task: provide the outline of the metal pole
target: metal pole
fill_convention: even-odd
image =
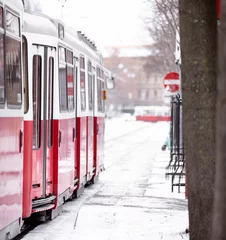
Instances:
[[[62,21],[64,16],[63,15],[63,9],[67,1],[68,0],[57,0],[60,2],[61,6],[61,17]]]

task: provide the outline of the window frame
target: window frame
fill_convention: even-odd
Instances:
[[[67,112],[73,112],[75,108],[75,94],[74,73],[74,54],[73,50],[61,44],[59,44],[58,47],[58,58],[59,62],[58,71],[59,76],[58,80],[59,86],[59,109],[60,113]],[[65,74],[66,78],[64,82],[65,83],[66,93],[66,98],[63,100],[66,100],[66,108],[62,109],[61,106],[61,94],[60,73],[60,65],[65,67]],[[69,108],[69,96],[68,75],[69,69],[71,69],[72,73],[72,79],[73,103],[71,108]],[[60,56],[60,49],[64,49],[64,58],[63,60]],[[69,52],[71,55],[70,62],[68,57],[68,55],[69,57]]]
[[[23,86],[24,92],[23,90],[24,98],[23,100],[24,104],[24,114],[28,113],[29,109],[29,81],[28,64],[28,45],[26,37],[23,34],[22,39],[22,57],[23,69]],[[26,45],[24,48],[24,44]],[[26,105],[26,109],[25,107]]]
[[[2,38],[2,46],[3,44],[2,53],[3,56],[2,57],[3,62],[2,67],[3,81],[1,86],[3,90],[2,89],[3,98],[2,96],[3,101],[0,102],[0,108],[4,108],[5,107],[6,99],[6,89],[5,72],[5,35],[4,18],[4,9],[2,5],[0,3],[0,7],[2,10],[2,26],[0,26],[0,34]]]
[[[69,111],[68,110],[68,98],[67,81],[67,72],[66,55],[66,50],[67,50],[65,46],[59,45],[58,48],[58,76],[59,92],[59,109],[60,113]],[[60,66],[64,66],[65,70],[65,74],[64,85],[66,90],[65,95],[66,98],[64,100],[66,104],[65,108],[62,108],[63,105],[61,104],[63,99],[61,96],[62,96],[61,92],[62,90],[61,86],[62,84],[60,78]],[[64,49],[64,59],[61,58],[61,56],[60,49]]]
[[[40,149],[41,145],[41,121],[42,97],[42,64],[43,60],[41,55],[37,54],[35,54],[34,56],[33,54],[32,65],[32,97],[33,115],[33,129],[32,144],[32,148],[33,150],[37,150]],[[33,71],[37,70],[35,67],[34,69],[34,62],[35,58],[39,58],[41,60],[40,63],[40,67],[38,70],[38,72],[38,73]],[[37,89],[37,85],[35,85],[36,87],[36,95],[34,94],[34,73],[36,73],[36,75],[35,76],[39,78],[37,79],[35,79],[37,84],[38,82],[39,84],[39,89]],[[35,98],[37,103],[39,100],[39,105],[36,104],[36,108],[34,111],[34,100]],[[36,118],[34,120],[34,113],[37,112]],[[34,129],[35,125],[36,127],[35,132]],[[36,135],[35,138],[34,138],[34,134]],[[36,140],[34,144],[34,139],[35,139]],[[37,111],[37,106],[39,107]],[[39,92],[39,97],[38,94],[38,90]]]
[[[93,110],[94,106],[94,102],[93,89],[93,77],[92,68],[92,64],[90,60],[89,59],[87,63],[87,67],[88,83],[88,100],[89,110]]]
[[[20,14],[16,12],[7,6],[3,9],[3,16],[4,36],[4,67],[5,71],[4,69],[5,94],[5,102],[7,106],[8,109],[21,109],[23,105],[23,87],[22,64],[22,53],[23,55],[22,48],[21,28],[21,19]],[[6,65],[7,67],[6,59],[7,55],[6,51],[7,47],[7,38],[10,38],[11,40],[18,41],[18,42],[20,45],[19,61],[20,75],[19,74],[20,80],[19,82],[20,86],[20,102],[17,103],[19,104],[9,104],[8,101],[7,82],[6,80],[7,76]],[[13,32],[6,28],[6,14],[7,12],[14,16],[18,18],[18,35],[13,33]]]
[[[71,50],[67,48],[66,51],[66,66],[67,82],[67,97],[68,105],[67,103],[68,108],[68,112],[70,112],[74,111],[75,107],[75,102],[74,85],[74,57],[73,50]],[[73,99],[73,103],[72,108],[69,108],[69,92],[68,79],[68,75],[69,69],[71,69],[72,75],[72,87],[73,91],[72,89],[73,94],[72,95]],[[68,53],[71,53],[71,62],[69,62],[68,55]]]
[[[54,72],[55,68],[54,63],[55,65],[55,61],[54,57],[50,56],[48,58],[48,68],[49,66],[48,75],[48,114],[47,118],[48,116],[47,122],[48,120],[48,148],[51,148],[53,145],[53,115],[54,91]],[[50,82],[51,84],[51,89],[50,86]],[[50,98],[51,96],[51,100]]]
[[[98,112],[104,112],[105,106],[103,97],[104,83],[104,70],[99,66],[97,66],[97,75],[96,80],[97,78],[97,106]]]
[[[80,80],[80,104],[81,110],[82,112],[86,111],[87,104],[86,103],[86,66],[85,61],[86,63],[85,57],[84,55],[80,55],[79,58],[79,65],[80,77],[79,82]],[[84,88],[81,87],[81,72],[84,73]],[[82,103],[82,93],[84,93],[84,108],[81,106],[83,106]],[[84,61],[84,63],[82,67],[81,65],[81,59],[85,60]],[[82,92],[82,89],[84,89],[84,92]],[[85,68],[82,68],[83,67]]]

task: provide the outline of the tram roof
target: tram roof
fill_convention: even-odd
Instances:
[[[13,9],[15,8],[22,11],[23,9],[23,5],[22,0],[1,0],[2,3],[7,5]]]
[[[57,37],[58,37],[58,33],[56,28],[52,22],[51,23],[50,19],[45,16],[39,15],[32,12],[25,11],[24,16],[24,31],[27,32],[46,35]]]
[[[40,12],[35,12],[29,9],[25,9],[24,18],[24,22],[23,31],[26,32],[38,34],[41,34],[55,37],[59,39],[59,42],[65,43],[76,49],[83,54],[94,60],[98,62],[102,65],[102,56],[97,50],[93,49],[89,46],[83,41],[79,38],[78,33],[76,28],[65,25],[61,20],[57,19],[53,19],[48,16],[47,15]],[[60,24],[64,26],[64,39],[62,39],[58,38],[58,24]]]

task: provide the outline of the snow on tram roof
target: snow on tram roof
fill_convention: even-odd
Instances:
[[[47,15],[40,12],[36,12],[31,10],[32,9],[25,9],[24,16],[24,31],[27,32],[46,35],[52,36],[58,38],[58,27],[60,23],[64,28],[64,39],[59,40],[68,44],[72,47],[77,49],[77,50],[98,62],[102,65],[103,65],[103,58],[99,51],[96,50],[91,47],[79,38],[77,29],[71,26],[68,26],[64,24],[61,20],[57,19],[53,19],[48,16]]]
[[[47,16],[42,15],[38,14],[35,14],[32,12],[25,11],[24,16],[24,31],[27,32],[41,34],[48,35],[56,37],[58,36],[58,33],[56,28],[54,25]]]

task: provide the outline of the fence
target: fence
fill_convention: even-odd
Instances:
[[[180,188],[185,186],[185,161],[184,150],[183,137],[182,116],[182,100],[179,94],[171,97],[171,113],[170,134],[170,160],[168,165],[166,168],[166,176],[168,179],[170,175],[171,177],[171,188],[172,192],[174,191],[174,187],[178,187],[178,192],[180,192]]]

